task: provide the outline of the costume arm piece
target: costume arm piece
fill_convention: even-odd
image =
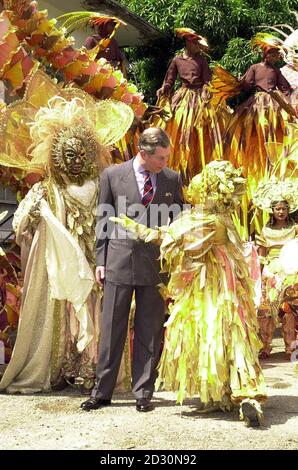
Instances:
[[[213,70],[213,75],[210,83],[206,86],[207,90],[211,95],[212,104],[216,105],[225,100],[229,97],[234,96],[240,93],[241,88],[239,80],[220,66],[218,64]]]
[[[167,228],[167,231],[164,235],[160,250],[163,271],[167,271],[171,273],[171,277],[168,287],[170,292],[176,292],[181,289],[185,289],[185,282],[190,282],[194,276],[199,276],[201,288],[204,286],[206,277],[206,267],[204,255],[212,248],[216,231],[215,218],[198,211],[194,209],[185,211]]]
[[[170,251],[174,245],[180,246],[182,250],[186,252],[195,258],[200,257],[206,253],[211,248],[216,229],[214,216],[208,215],[201,211],[194,209],[183,211],[177,219],[167,227],[167,232],[164,236],[161,249],[163,252],[167,252],[169,247]],[[165,226],[160,230],[164,230]]]
[[[20,246],[23,236],[32,237],[40,220],[40,206],[41,202],[44,198],[45,194],[45,189],[41,183],[36,183],[31,189],[26,196],[21,202],[18,207],[15,213],[13,221],[13,228],[15,232],[16,236],[16,241]]]
[[[279,69],[277,69],[277,88],[281,91],[287,96],[289,96],[293,90],[292,89],[290,84],[287,80],[283,75]]]
[[[160,242],[161,233],[160,229],[151,229],[142,224],[136,222],[125,215],[121,213],[120,217],[110,217],[110,221],[114,222],[120,225],[125,229],[132,233],[136,239],[140,239],[147,243],[152,242],[159,244]]]
[[[94,284],[94,277],[86,257],[79,244],[71,234],[54,215],[44,198],[40,203],[40,215],[45,226],[46,240],[45,260],[46,264],[51,298],[56,299],[69,301],[74,306],[76,317],[80,325],[77,347],[79,353],[83,351],[93,338],[94,332],[92,320],[85,304]]]
[[[265,236],[264,232],[262,229],[261,235],[256,235],[256,242],[258,247],[258,251],[259,259],[261,266],[261,270],[266,263],[267,257],[268,252],[266,239]]]
[[[249,68],[241,79],[241,85],[242,89],[246,91],[250,91],[255,85],[255,68],[253,64],[250,68],[249,66]]]
[[[266,249],[267,247],[266,235],[263,228],[260,235],[256,235],[256,243],[258,247],[262,247]]]

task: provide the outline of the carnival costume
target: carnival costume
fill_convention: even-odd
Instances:
[[[224,154],[227,159],[237,166],[242,166],[246,177],[251,178],[255,183],[264,176],[270,165],[275,163],[276,156],[272,153],[272,148],[269,156],[266,144],[282,143],[286,134],[286,122],[294,120],[294,112],[291,116],[288,111],[289,106],[285,109],[288,103],[286,97],[290,97],[291,87],[278,68],[262,63],[252,65],[241,79],[241,88],[253,93],[236,111],[230,122],[226,132]],[[269,37],[259,34],[252,40],[253,47],[261,47],[265,55],[272,50],[280,50],[280,46]]]
[[[259,230],[260,221],[256,220],[252,224],[248,213],[253,195],[257,188],[259,180],[273,173],[276,164],[280,162],[280,158],[286,156],[285,151],[289,148],[291,135],[288,130],[288,123],[296,121],[296,113],[290,102],[291,87],[278,68],[264,62],[253,65],[248,69],[243,77],[239,80],[219,66],[215,67],[212,80],[208,88],[215,106],[229,97],[237,95],[243,90],[252,94],[236,110],[230,119],[223,137],[224,146],[223,151],[224,159],[229,160],[236,168],[241,166],[244,175],[247,179],[247,191],[241,205],[244,235],[247,240],[254,230]],[[274,51],[283,52],[283,47],[279,39],[267,33],[259,33],[252,39],[252,48],[260,48],[263,52],[264,60],[268,53]]]
[[[5,80],[11,94],[17,93],[22,97],[24,88],[37,69],[41,69],[48,74],[62,82],[79,88],[99,99],[111,99],[122,102],[130,106],[135,115],[136,119],[140,119],[146,110],[146,106],[143,100],[143,95],[139,93],[136,86],[125,79],[121,71],[116,69],[103,58],[96,60],[97,54],[105,50],[109,45],[117,29],[123,22],[117,18],[104,15],[100,13],[83,11],[65,14],[56,19],[49,19],[47,10],[39,11],[37,2],[28,0],[3,0],[4,9],[0,15],[0,80]],[[115,26],[114,30],[109,37],[102,39],[93,50],[88,50],[84,47],[79,48],[75,47],[75,40],[70,34],[75,30],[87,25],[101,25],[110,20],[114,22]],[[124,136],[117,144],[120,150],[121,158],[124,159],[128,149],[131,145],[131,135]],[[5,182],[9,177],[5,175]]]
[[[298,183],[294,180],[278,181],[274,178],[269,181],[260,185],[254,197],[254,204],[270,215],[271,220],[262,230],[261,235],[257,237],[257,244],[266,250],[266,256],[261,256],[260,260],[264,267],[262,274],[262,298],[258,313],[261,338],[263,343],[262,356],[265,357],[269,355],[272,349],[271,343],[276,326],[280,320],[287,354],[291,354],[296,347],[294,343],[297,338],[298,316],[298,264],[297,260],[298,228],[289,216],[286,228],[273,229],[273,206],[279,202],[286,202],[290,214],[298,209]]]
[[[283,51],[283,57],[285,64],[281,69],[282,74],[287,80],[290,84],[293,90],[294,90],[291,96],[292,105],[298,110],[298,42],[298,29],[295,30],[293,27],[288,24],[282,24],[284,25],[272,26],[267,26],[267,28],[277,32],[281,35],[282,39],[276,37],[276,41],[279,41]],[[298,13],[293,11],[291,12],[295,17],[298,22]]]
[[[188,28],[179,28],[175,30],[177,36],[194,43],[198,46],[200,53],[190,56],[184,53],[178,55],[171,61],[161,89],[161,96],[156,105],[164,110],[163,118],[155,117],[152,125],[162,127],[167,132],[171,140],[171,152],[168,166],[173,169],[182,173],[186,181],[201,171],[206,164],[213,159],[219,159],[222,155],[222,148],[221,135],[223,124],[219,122],[218,115],[207,99],[203,97],[203,91],[212,76],[206,59],[203,54],[208,50],[208,44],[205,38]],[[182,82],[182,86],[171,96],[178,75]]]
[[[95,102],[92,97],[80,90],[57,87],[43,72],[37,71],[28,84],[24,99],[10,105],[1,116],[0,164],[19,169],[27,173],[39,174],[42,180],[33,186],[16,211],[13,223],[17,241],[21,245],[23,270],[25,274],[20,320],[17,338],[12,357],[1,381],[0,388],[11,392],[32,393],[60,386],[63,378],[90,391],[94,383],[98,343],[101,292],[94,281],[95,214],[97,202],[99,173],[109,162],[107,147],[120,139],[130,126],[133,119],[133,112],[126,104],[109,100]]]
[[[228,161],[210,162],[201,173],[192,179],[187,192],[188,198],[195,207],[185,211],[169,226],[165,226],[158,230],[152,230],[139,225],[124,217],[117,221],[147,242],[155,240],[160,246],[162,269],[170,273],[169,285],[165,289],[165,296],[173,300],[169,307],[170,316],[166,324],[165,344],[160,362],[158,384],[168,390],[177,391],[177,400],[180,404],[188,396],[198,395],[206,411],[218,408],[225,410],[231,410],[234,404],[240,405],[240,413],[243,418],[243,405],[254,407],[261,416],[261,404],[266,398],[266,389],[263,375],[258,360],[258,353],[261,346],[257,333],[258,326],[253,299],[253,282],[249,279],[248,267],[243,254],[243,246],[231,219],[231,214],[239,203],[239,199],[245,190],[245,181],[241,176],[241,170],[235,170]]]

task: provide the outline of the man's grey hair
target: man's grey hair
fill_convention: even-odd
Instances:
[[[143,150],[150,154],[154,154],[157,147],[161,147],[166,148],[170,145],[170,140],[168,136],[165,131],[160,128],[151,127],[147,129],[141,134],[139,138],[138,145],[139,150]]]

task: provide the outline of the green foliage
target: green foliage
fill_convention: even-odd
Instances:
[[[219,62],[228,70],[237,76],[243,74],[248,67],[259,60],[259,55],[252,52],[249,44],[252,37],[258,32],[264,30],[266,26],[285,23],[297,27],[295,18],[291,11],[298,10],[298,0],[117,0],[131,10],[164,32],[171,35],[172,40],[165,44],[138,50],[130,51],[130,57],[133,64],[132,69],[141,83],[147,99],[151,97],[151,102],[155,100],[155,92],[162,82],[167,64],[177,49],[181,47],[182,43],[173,37],[173,28],[178,27],[190,27],[207,38],[211,46],[210,54],[213,61]]]
[[[250,40],[245,39],[243,38],[237,37],[232,39],[228,42],[226,50],[224,55],[219,62],[225,69],[229,71],[234,75],[239,77],[244,74],[248,67],[255,63],[259,62],[261,59],[261,54],[252,50],[250,46]]]

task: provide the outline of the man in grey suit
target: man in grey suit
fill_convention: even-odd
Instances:
[[[181,184],[179,174],[166,167],[170,152],[170,142],[166,133],[160,128],[148,128],[141,134],[138,145],[139,151],[134,159],[119,165],[111,166],[103,172],[101,179],[96,249],[96,279],[98,283],[104,282],[104,292],[101,328],[101,336],[95,386],[89,399],[81,404],[81,408],[86,411],[110,405],[119,370],[127,333],[129,315],[133,293],[135,293],[136,308],[134,322],[134,339],[132,369],[132,390],[136,400],[136,410],[145,412],[153,409],[151,399],[157,374],[156,369],[159,358],[164,319],[164,302],[159,292],[158,284],[164,281],[160,273],[159,247],[152,243],[145,243],[132,237],[123,229],[108,222],[109,216],[125,213],[131,218],[149,227],[165,225],[182,209],[183,201]]]

